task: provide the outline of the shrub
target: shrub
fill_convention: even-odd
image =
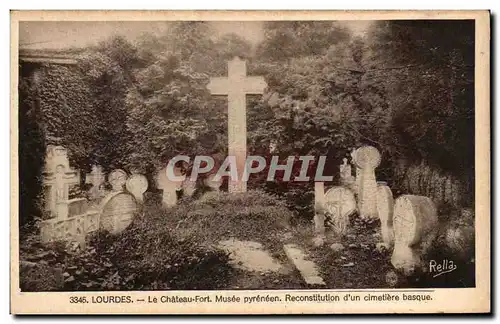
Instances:
[[[49,291],[60,290],[64,285],[62,269],[58,268],[54,268],[45,263],[36,263],[25,261],[20,262],[20,287],[22,291]]]
[[[165,224],[152,224],[146,219],[139,219],[125,231],[119,235],[114,236],[107,233],[100,233],[92,238],[91,244],[95,249],[95,255],[100,257],[105,256],[110,260],[106,264],[113,270],[108,271],[107,289],[139,289],[143,290],[166,289],[210,289],[223,288],[226,282],[226,278],[230,274],[231,268],[228,264],[228,256],[225,252],[205,246],[193,241],[176,238]]]
[[[42,245],[36,235],[24,242],[20,252],[21,259],[20,278],[22,291],[44,291],[57,290],[61,291],[104,290],[207,289],[222,289],[228,284],[232,269],[228,262],[228,255],[223,251],[200,244],[196,242],[176,237],[165,223],[152,223],[147,219],[141,218],[134,221],[132,225],[119,235],[111,235],[106,232],[93,233],[89,238],[86,248],[82,250],[72,249],[73,245],[61,243]]]

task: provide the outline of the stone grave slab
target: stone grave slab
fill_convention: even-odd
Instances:
[[[234,239],[219,242],[219,247],[224,250],[230,253],[231,263],[236,267],[248,271],[253,271],[266,273],[267,272],[279,272],[284,267],[264,249],[261,243],[250,241],[242,241]]]
[[[307,259],[306,255],[299,247],[294,244],[287,244],[283,247],[288,258],[295,266],[298,269],[306,283],[310,285],[327,285],[324,281],[320,276],[315,263]]]

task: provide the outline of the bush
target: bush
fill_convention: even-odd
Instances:
[[[197,242],[176,238],[165,224],[152,223],[146,219],[139,219],[129,228],[119,235],[115,236],[104,233],[94,236],[90,243],[94,248],[93,253],[100,258],[107,257],[109,261],[104,260],[104,268],[108,266],[106,288],[113,289],[133,290],[176,289],[212,289],[223,288],[232,269],[228,264],[229,258],[225,252],[202,245]]]
[[[245,193],[228,194],[224,192],[209,192],[198,200],[185,204],[181,204],[166,210],[163,215],[146,210],[146,217],[156,223],[160,221],[152,219],[156,216],[164,218],[170,228],[174,228],[183,238],[209,245],[214,246],[220,241],[225,239],[234,238],[241,240],[251,240],[258,241],[268,248],[273,249],[280,235],[284,233],[289,227],[293,213],[287,209],[286,204],[275,196],[259,191],[249,191]]]
[[[21,260],[20,278],[22,291],[42,291],[57,290],[61,291],[106,290],[205,289],[222,289],[228,284],[232,269],[228,262],[228,255],[223,251],[172,235],[171,230],[165,222],[152,222],[148,219],[142,218],[135,220],[132,225],[119,235],[111,235],[106,232],[93,233],[88,239],[88,243],[85,249],[81,250],[74,249],[72,244],[57,243],[44,245],[40,244],[38,237],[34,236],[23,243],[20,254]]]
[[[20,266],[20,287],[22,291],[51,291],[60,290],[64,285],[62,269],[58,268],[54,268],[45,263],[37,263],[25,261],[21,261]]]

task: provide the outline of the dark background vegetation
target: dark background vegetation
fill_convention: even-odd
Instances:
[[[78,64],[73,66],[21,64],[19,89],[20,223],[25,224],[40,214],[35,198],[40,195],[41,171],[46,144],[61,144],[68,148],[73,167],[87,171],[94,162],[108,170],[119,168],[141,170],[153,181],[155,172],[177,154],[225,154],[227,150],[227,100],[210,96],[206,86],[209,77],[227,74],[226,61],[237,55],[249,61],[248,73],[265,76],[269,89],[263,97],[249,97],[247,110],[249,154],[269,154],[269,142],[277,143],[276,154],[286,157],[292,155],[328,155],[329,173],[337,176],[338,166],[350,148],[365,144],[376,146],[382,154],[383,162],[377,170],[377,179],[387,181],[394,191],[427,194],[444,190],[434,174],[452,179],[460,199],[439,196],[443,203],[470,207],[473,201],[474,161],[474,21],[416,21],[376,21],[364,39],[354,35],[335,22],[269,22],[264,25],[264,40],[255,47],[237,35],[230,34],[214,39],[210,25],[203,22],[177,22],[162,36],[145,35],[135,44],[122,37],[116,37],[82,50]],[[267,190],[287,198],[289,205],[307,218],[311,217],[313,183],[268,183],[254,177],[249,186]],[[395,170],[424,165],[432,171],[414,186]],[[38,70],[37,83],[33,82],[33,70]]]

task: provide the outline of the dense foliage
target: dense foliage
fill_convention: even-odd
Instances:
[[[18,146],[19,150],[19,221],[20,225],[25,225],[35,217],[41,217],[41,208],[40,204],[42,191],[42,176],[44,161],[45,150],[44,133],[41,127],[41,121],[42,117],[37,100],[37,91],[31,80],[27,76],[33,72],[28,65],[19,70],[20,75],[19,90],[19,142]]]

